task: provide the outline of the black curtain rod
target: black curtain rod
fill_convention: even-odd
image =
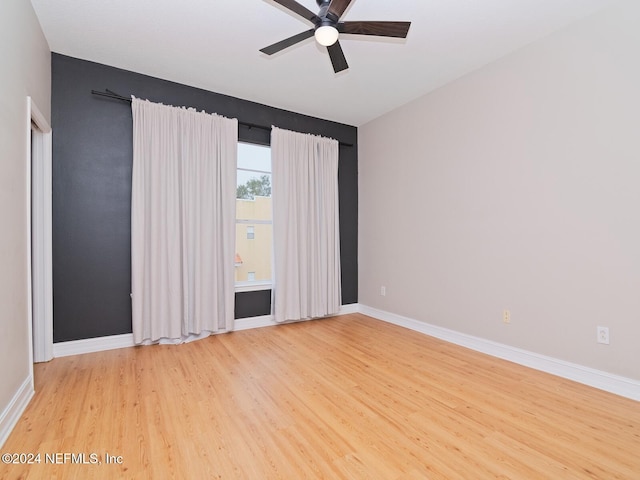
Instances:
[[[133,99],[126,97],[122,96],[108,89],[105,89],[105,92],[95,90],[91,90],[91,93],[94,95],[115,99],[126,102],[131,103]],[[271,131],[271,126],[265,126],[247,122],[238,121],[239,125],[245,126],[249,128],[256,128]],[[353,144],[339,142],[340,145],[349,147],[353,147]]]

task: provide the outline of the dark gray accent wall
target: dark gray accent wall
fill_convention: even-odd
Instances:
[[[109,89],[125,96],[130,95],[176,106],[187,106],[237,119],[241,122],[283,128],[331,137],[353,146],[340,146],[339,179],[342,278],[342,302],[346,304],[357,303],[357,184],[357,128],[263,105],[111,67],[52,53],[53,194],[53,252],[54,342],[100,337],[131,332],[130,273],[130,216],[132,149],[132,110],[128,103],[92,95],[91,90]],[[270,292],[236,293],[236,318],[270,314]],[[268,145],[269,130],[240,126],[239,140]]]
[[[271,306],[271,290],[258,290],[260,291],[244,292],[237,292],[235,295],[235,318],[237,319],[261,316],[270,314]]]

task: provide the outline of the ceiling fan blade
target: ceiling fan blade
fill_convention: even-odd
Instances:
[[[314,34],[314,29],[310,29],[310,30],[303,32],[273,44],[260,50],[262,52],[268,55],[272,55],[293,45],[313,36]]]
[[[272,0],[277,3],[300,16],[308,20],[313,23],[317,23],[320,19],[317,15],[309,10],[305,7],[294,0]]]
[[[347,34],[368,35],[390,37],[406,38],[411,22],[374,21],[351,21],[347,22],[342,22],[337,25],[339,32]]]
[[[329,6],[327,12],[336,16],[338,20],[353,0],[332,0]]]
[[[338,73],[349,68],[345,57],[341,47],[339,41],[329,46],[327,48],[335,73]]]

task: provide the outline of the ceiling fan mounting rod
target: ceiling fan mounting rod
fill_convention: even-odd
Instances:
[[[340,19],[330,12],[328,12],[329,7],[331,3],[331,0],[316,0],[316,3],[319,5],[320,9],[317,16],[318,16],[319,22],[316,22],[316,28],[323,26],[331,26],[335,27]]]

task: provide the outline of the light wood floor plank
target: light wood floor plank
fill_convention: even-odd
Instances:
[[[63,358],[35,366],[36,395],[1,452],[41,453],[40,465],[0,465],[1,479],[186,479],[447,479],[640,479],[640,403],[491,357],[358,314],[331,319],[230,333],[179,346],[138,347]],[[97,454],[104,463],[105,454],[123,457],[123,464],[54,464],[45,462],[45,454]]]

